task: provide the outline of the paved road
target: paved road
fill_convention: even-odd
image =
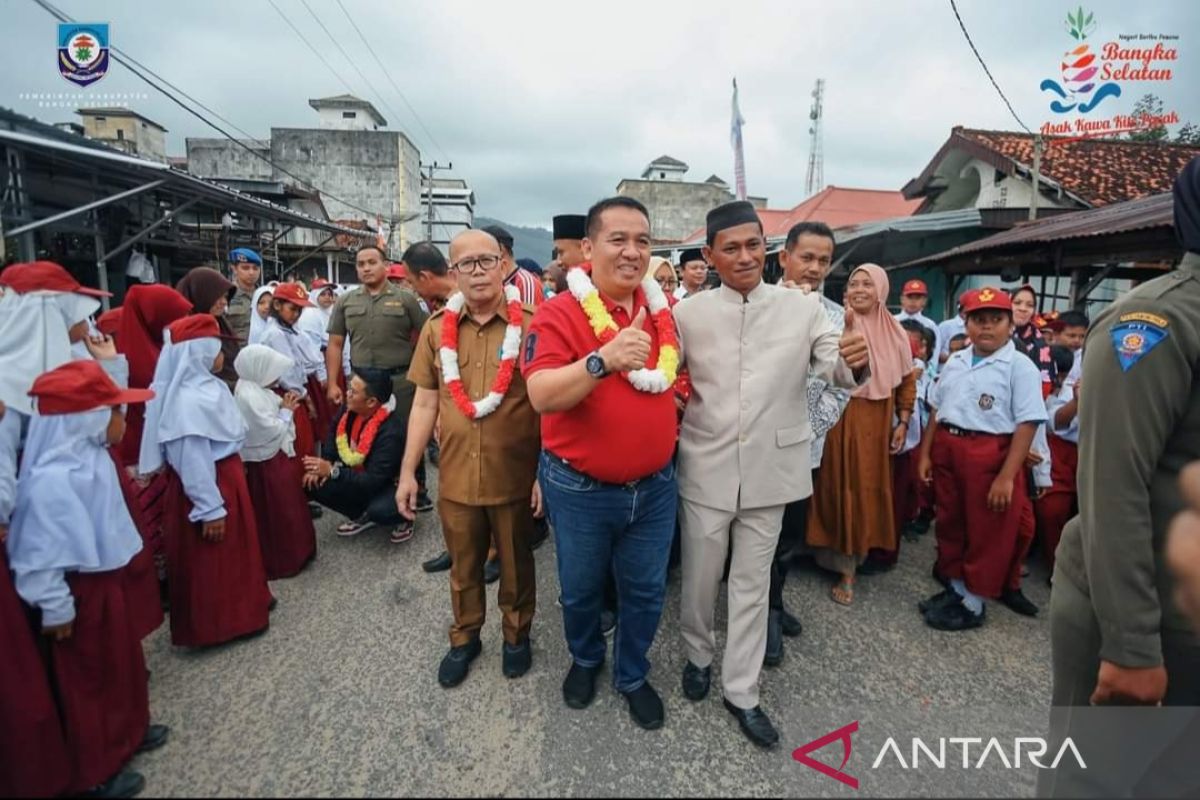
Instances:
[[[171,647],[166,625],[146,642],[153,716],[174,729],[169,746],[135,760],[152,796],[317,795],[584,795],[588,796],[848,794],[846,787],[791,761],[792,749],[827,732],[853,709],[888,707],[958,709],[977,702],[1008,709],[1043,709],[1049,698],[1049,641],[1045,615],[1030,621],[994,604],[984,629],[959,635],[938,633],[923,625],[913,604],[937,588],[927,574],[933,555],[932,536],[905,547],[899,566],[889,574],[861,579],[854,607],[840,608],[828,600],[828,579],[813,568],[789,579],[786,602],[805,622],[803,637],[790,641],[783,666],[764,672],[763,703],[781,729],[782,747],[764,754],[745,741],[715,692],[697,705],[684,699],[678,681],[684,661],[678,629],[679,579],[672,576],[664,618],[652,654],[652,682],[664,694],[668,723],[658,732],[641,731],[630,719],[623,701],[606,684],[589,710],[571,711],[561,702],[560,683],[568,663],[562,633],[552,541],[536,551],[539,611],[533,626],[534,667],[523,679],[509,680],[501,675],[499,615],[492,614],[483,632],[483,652],[463,686],[447,691],[435,683],[450,616],[446,573],[426,576],[418,565],[443,547],[435,512],[420,516],[414,540],[395,547],[379,529],[345,541],[332,534],[339,517],[329,514],[319,523],[319,557],[303,575],[271,585],[280,602],[265,636],[199,653]],[[923,785],[910,779],[864,785],[871,793],[920,792]],[[1025,590],[1040,605],[1049,597],[1042,572],[1036,564]],[[851,766],[864,773],[872,756],[856,753]],[[495,585],[491,586],[489,612],[495,611]]]

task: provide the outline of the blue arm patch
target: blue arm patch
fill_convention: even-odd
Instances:
[[[1127,372],[1142,358],[1170,335],[1166,327],[1144,321],[1132,321],[1119,324],[1111,328],[1110,335],[1119,363],[1123,371]]]

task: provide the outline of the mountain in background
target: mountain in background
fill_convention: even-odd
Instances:
[[[474,216],[473,227],[477,229],[492,225],[498,225],[509,231],[514,236],[514,258],[530,258],[543,267],[550,261],[553,247],[552,231],[544,228],[535,228],[516,226],[491,218],[480,216]]]

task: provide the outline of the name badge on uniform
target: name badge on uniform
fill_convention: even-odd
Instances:
[[[1110,335],[1119,363],[1123,371],[1127,372],[1142,358],[1169,336],[1169,320],[1157,315],[1143,312],[1137,312],[1121,315],[1117,324],[1111,328]]]

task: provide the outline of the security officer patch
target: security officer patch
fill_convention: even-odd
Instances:
[[[994,396],[985,393],[980,395],[978,403],[980,408],[985,411],[991,410],[994,405]]]
[[[1123,371],[1127,372],[1143,357],[1169,336],[1167,320],[1152,315],[1138,314],[1127,314],[1120,317],[1120,322],[1111,328],[1110,335],[1119,363]]]

